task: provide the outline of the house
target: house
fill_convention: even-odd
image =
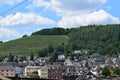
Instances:
[[[82,53],[89,54],[89,50],[82,50]]]
[[[94,57],[98,58],[102,56],[101,53],[94,53],[90,56],[93,57],[94,59]]]
[[[34,72],[38,72],[39,69],[41,69],[41,66],[26,66],[25,69],[25,76],[26,76],[30,73]]]
[[[48,66],[46,65],[44,66],[40,69],[38,69],[38,75],[41,77],[39,78],[48,79]]]
[[[73,76],[75,72],[74,67],[75,66],[65,66],[63,70],[63,75],[66,76]]]
[[[73,66],[72,61],[71,61],[68,59],[66,59],[64,63],[65,66]]]
[[[39,63],[39,65],[46,65],[47,64],[47,60],[44,58],[38,58],[34,60],[36,61],[35,62]]]
[[[15,71],[18,76],[21,77],[23,76],[24,69],[21,67],[15,67]]]
[[[55,63],[54,61],[54,64],[59,65],[64,65],[65,60],[63,59],[57,59]]]
[[[16,73],[15,72],[15,68],[12,66],[0,66],[0,75],[7,77],[14,77]]]
[[[81,51],[80,50],[76,50],[72,53],[75,54],[81,54]]]
[[[97,65],[104,64],[105,64],[105,60],[103,59],[96,59],[95,62]]]
[[[76,80],[83,80],[82,76],[78,76],[80,77],[76,78]]]
[[[0,66],[15,66],[13,67],[18,66],[18,63],[14,62],[0,62]]]
[[[63,75],[66,76],[79,76],[83,74],[83,70],[84,70],[79,63],[73,63],[73,66],[64,66],[63,69]]]
[[[0,80],[12,80],[8,78],[1,75],[0,76]]]
[[[62,80],[62,69],[61,65],[53,64],[55,65],[46,65],[39,69],[38,70],[38,75],[41,77],[39,78],[48,79],[53,79]]]
[[[58,55],[58,59],[60,60],[64,60],[65,58],[65,56],[63,55]]]
[[[93,80],[93,78],[95,78],[94,74],[90,71],[86,74],[85,78],[88,80]]]
[[[53,79],[62,80],[62,69],[61,65],[48,65],[48,77],[49,79]]]

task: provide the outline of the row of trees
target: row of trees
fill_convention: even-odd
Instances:
[[[56,27],[58,28],[53,28],[43,29],[39,31],[37,31],[31,34],[34,35],[68,35],[71,31],[71,29],[67,29]]]
[[[116,67],[113,69],[112,70],[105,66],[102,70],[102,75],[107,76],[120,75],[120,68]]]
[[[65,52],[64,45],[52,46],[54,45],[48,45],[48,47],[42,50],[38,51],[38,56],[41,57],[45,57],[49,56],[50,59],[48,59],[52,62],[56,61],[56,60],[58,57],[58,55],[66,53]]]

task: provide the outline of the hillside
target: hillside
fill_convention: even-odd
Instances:
[[[38,53],[38,51],[42,50],[44,51],[44,48],[47,48],[49,44],[50,45],[56,46],[56,47],[52,53],[56,53],[58,55],[59,55],[58,53],[65,53],[66,56],[71,54],[66,54],[66,53],[70,53],[75,50],[89,50],[91,54],[94,53],[98,52],[106,55],[110,54],[108,55],[116,54],[120,54],[120,26],[119,24],[115,24],[113,25],[96,25],[82,26],[78,28],[65,29],[57,28],[48,29],[44,29],[40,31],[34,32],[31,36],[18,39],[2,43],[0,43],[0,54],[10,54],[8,53],[23,55],[30,55],[31,52],[36,53]],[[57,46],[57,45],[68,42],[67,43],[67,44],[61,46]],[[69,40],[68,38],[67,35],[68,36],[69,36]],[[48,53],[49,52],[44,52],[46,53]],[[64,35],[61,34],[66,34]],[[50,55],[45,55],[48,56]]]
[[[50,44],[54,45],[55,46],[62,43],[65,43],[67,39],[67,36],[62,35],[60,36],[48,36],[36,35],[34,36],[26,37],[10,41],[2,43],[0,43],[0,54],[9,54],[10,53],[18,55],[18,54],[21,55],[30,55],[28,54],[32,52],[36,53],[40,50],[41,50],[45,48]]]
[[[76,28],[78,29],[70,34],[69,45],[71,45],[72,49],[72,50],[81,49],[85,49],[90,51],[92,53],[90,54],[97,52],[101,53],[107,55],[105,54],[109,55],[116,54],[120,54],[120,26],[119,24],[116,24],[112,25],[91,25],[78,28]]]

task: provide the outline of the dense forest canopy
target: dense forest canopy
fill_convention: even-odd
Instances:
[[[81,27],[76,30],[78,31],[73,31],[71,34],[70,32],[69,46],[70,44],[73,50],[78,49],[85,49],[90,50],[91,53],[95,52],[99,52],[103,54],[110,54],[108,55],[116,54],[120,53],[120,26],[119,24],[117,25],[90,25],[85,27]]]
[[[70,31],[70,29],[58,28],[60,27],[56,28],[53,28],[43,29],[39,31],[32,33],[32,35],[67,35]]]

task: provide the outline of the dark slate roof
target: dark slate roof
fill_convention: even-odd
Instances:
[[[16,69],[12,66],[0,66],[0,70],[14,70]]]
[[[100,63],[105,63],[105,60],[95,60],[95,62]]]
[[[92,72],[88,72],[87,75],[93,75],[93,73]]]
[[[14,62],[2,62],[1,61],[0,66],[18,66],[18,63]]]

